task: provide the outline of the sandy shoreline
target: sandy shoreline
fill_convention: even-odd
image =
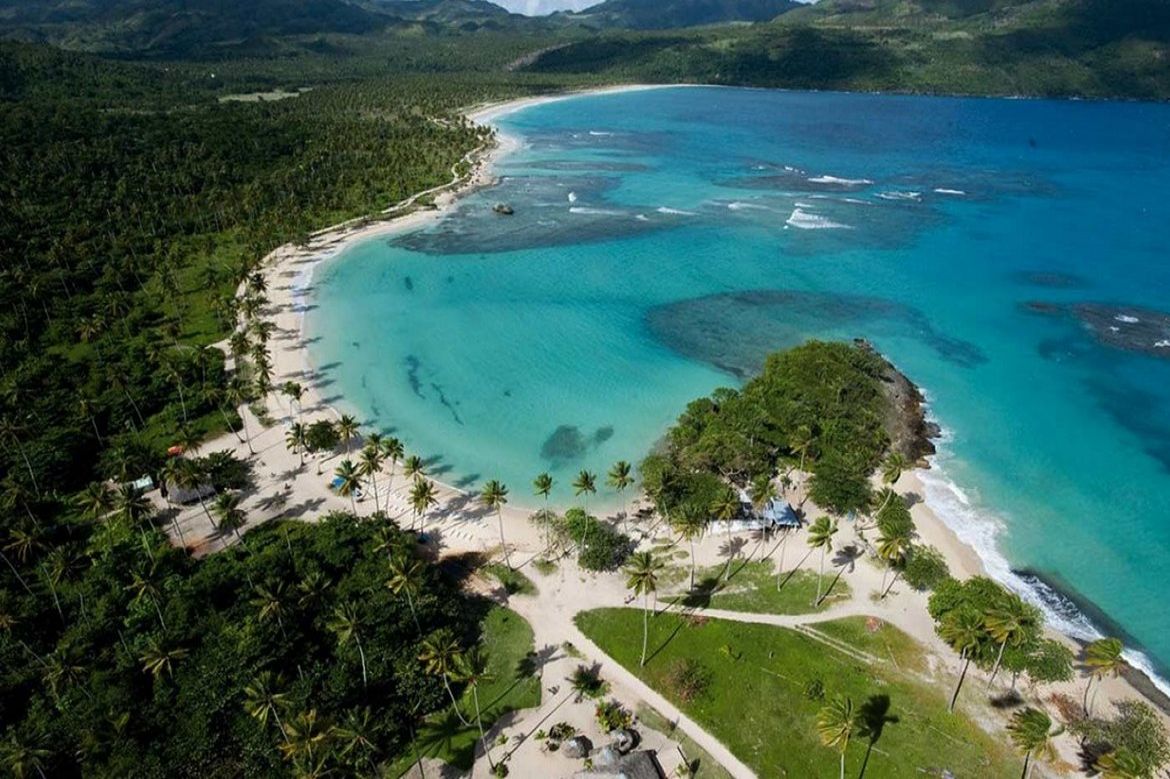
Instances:
[[[356,242],[424,227],[446,215],[462,195],[495,184],[494,163],[520,146],[520,140],[498,132],[495,145],[473,151],[465,159],[474,164],[469,175],[418,194],[372,218],[354,220],[313,233],[308,248],[281,247],[264,259],[263,270],[269,280],[270,315],[279,345],[273,347],[273,386],[292,380],[303,385],[306,391],[301,413],[339,414],[335,407],[345,403],[338,398],[326,399],[308,352],[303,329],[307,299],[312,296],[314,273],[320,263],[329,261]],[[915,504],[912,511],[922,541],[939,549],[956,577],[992,574],[976,548],[965,543],[924,499]],[[510,113],[540,104],[568,99],[584,94],[595,94],[661,88],[656,85],[609,88],[513,100],[476,107],[465,113],[469,119],[480,124],[491,123]],[[898,597],[905,617],[898,623],[929,647],[942,648],[924,607],[923,597]],[[1108,679],[1102,683],[1102,695],[1112,699],[1144,697],[1161,707],[1165,704],[1151,693],[1153,681]],[[509,525],[509,546],[539,545],[538,533],[532,528],[521,531],[529,512],[511,507],[503,513]],[[436,481],[442,502],[450,507],[450,517],[463,513],[473,504],[467,492]],[[273,474],[296,463],[297,458],[280,445],[261,452]],[[903,493],[913,493],[925,499],[928,490],[918,472],[906,473],[896,487]],[[1079,678],[1068,685],[1055,685],[1053,689],[1075,695],[1083,682]],[[494,514],[490,528],[481,528],[476,542],[486,549],[485,537],[494,531]],[[435,208],[415,208],[418,199],[434,194]],[[919,607],[920,615],[909,613]],[[1063,636],[1073,647],[1077,643]]]

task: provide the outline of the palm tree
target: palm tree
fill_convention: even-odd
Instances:
[[[725,568],[724,577],[725,581],[729,579],[734,550],[733,546],[731,522],[740,512],[740,503],[736,494],[731,488],[725,488],[714,502],[710,508],[716,519],[725,523],[728,541],[727,563]]]
[[[545,472],[538,475],[533,482],[534,494],[543,497],[547,506],[551,492],[554,486],[554,481],[552,477],[549,473]]]
[[[817,595],[814,605],[818,605],[823,601],[822,590],[822,582],[824,574],[824,566],[826,554],[832,547],[833,536],[839,531],[837,520],[830,520],[826,515],[816,519],[809,529],[807,542],[811,550],[819,549],[821,553],[817,587]]]
[[[502,520],[502,508],[507,502],[508,490],[506,486],[493,478],[485,484],[479,496],[480,502],[489,510],[495,510],[497,515],[500,539],[507,568],[512,569],[510,562],[510,557],[504,533],[504,528]]]
[[[286,693],[284,692],[285,684],[283,677],[270,671],[263,671],[244,687],[245,698],[244,707],[248,714],[259,721],[265,727],[271,715],[283,735],[284,731],[279,712],[289,707]]]
[[[851,698],[841,697],[835,699],[819,711],[816,721],[816,728],[821,741],[825,746],[837,748],[840,759],[840,779],[845,779],[845,755],[850,740],[858,727],[858,715],[855,711]]]
[[[402,443],[398,438],[391,437],[382,442],[381,446],[384,457],[391,462],[391,470],[390,477],[387,489],[388,496],[387,503],[387,511],[389,507],[389,501],[394,477],[398,462],[404,457],[404,447]]]
[[[437,491],[433,482],[422,478],[417,478],[412,487],[410,498],[410,503],[416,519],[420,521],[421,529],[425,530],[425,514],[432,507],[438,504]],[[415,523],[412,519],[412,531]]]
[[[696,538],[701,537],[705,529],[706,524],[702,516],[693,512],[683,512],[677,515],[673,524],[673,529],[678,532],[681,538],[689,542],[690,550],[690,592],[695,590],[695,552],[694,543]]]
[[[290,403],[294,401],[297,405],[297,411],[298,421],[300,421],[302,414],[301,402],[305,393],[305,389],[301,384],[291,381],[286,381],[281,388],[281,392],[290,398]]]
[[[361,663],[363,687],[367,687],[368,681],[366,659],[360,637],[361,627],[357,611],[352,604],[347,602],[341,604],[336,607],[331,618],[327,624],[328,629],[334,633],[337,637],[339,645],[344,646],[350,643],[354,643],[358,651]]]
[[[1021,778],[1026,779],[1030,775],[1033,765],[1033,757],[1051,751],[1050,739],[1061,731],[1052,732],[1052,721],[1048,714],[1041,710],[1030,707],[1016,712],[1007,726],[1011,740],[1018,750],[1023,753],[1025,758]]]
[[[581,470],[572,484],[575,496],[580,496],[585,495],[585,510],[588,514],[588,496],[596,493],[596,475],[586,470]]]
[[[179,647],[166,645],[153,638],[148,641],[146,650],[139,660],[143,663],[143,671],[151,673],[155,678],[172,675],[175,662],[187,656],[189,650]]]
[[[380,507],[380,501],[377,480],[377,474],[381,471],[383,464],[383,454],[380,446],[375,441],[369,440],[359,456],[359,472],[362,477],[369,479],[373,489],[375,511]]]
[[[974,654],[988,637],[983,617],[976,612],[964,609],[947,615],[938,627],[939,636],[954,650],[958,652],[963,663],[961,672],[949,703],[948,711],[953,712],[963,683]]]
[[[1041,618],[1035,608],[1023,602],[1018,596],[1012,595],[1003,607],[991,610],[985,617],[985,623],[988,634],[999,644],[996,660],[988,684],[989,689],[999,671],[1007,644],[1018,646],[1035,629]]]
[[[205,467],[198,461],[189,459],[180,459],[176,465],[176,485],[182,489],[193,491],[213,528],[217,528],[215,521],[206,502],[203,489],[207,483],[207,475]]]
[[[250,390],[246,382],[236,376],[229,383],[225,393],[227,400],[238,410],[246,406],[250,399]],[[255,454],[251,441],[250,432],[246,412],[238,411],[245,433],[245,438],[250,454]]]
[[[127,591],[133,593],[132,603],[136,604],[145,599],[149,601],[155,610],[161,628],[165,631],[167,627],[159,605],[160,592],[155,582],[155,570],[153,564],[148,571],[134,571],[131,576],[131,583],[123,587]]]
[[[334,474],[338,481],[336,489],[341,496],[349,497],[354,515],[357,515],[355,494],[360,490],[361,479],[359,470],[350,459],[344,459],[336,468]]]
[[[894,494],[892,487],[899,479],[909,464],[906,458],[899,451],[891,451],[884,460],[882,464],[882,483],[891,488],[886,494],[882,504],[878,511],[879,512],[884,508]]]
[[[888,567],[883,573],[882,592],[880,599],[885,599],[896,582],[909,555],[912,547],[911,539],[906,535],[901,533],[897,533],[888,535],[884,534],[877,539],[877,551],[879,558],[886,562]],[[885,578],[890,568],[894,568],[895,574],[888,587],[885,583]]]
[[[294,450],[298,453],[300,465],[303,467],[304,463],[304,453],[307,447],[307,428],[300,422],[296,422],[291,425],[286,434],[285,439],[287,449]]]
[[[330,744],[334,738],[336,730],[333,725],[319,715],[317,709],[309,709],[286,722],[283,727],[285,742],[279,746],[284,756],[294,764],[300,776],[325,776],[322,764]]]
[[[455,713],[464,725],[469,724],[459,709],[449,681],[457,672],[462,655],[462,649],[448,629],[441,629],[429,635],[421,644],[419,659],[424,665],[427,672],[441,679],[450,699]]]
[[[257,611],[260,621],[275,620],[283,635],[287,636],[283,627],[283,615],[285,611],[285,585],[283,581],[278,581],[271,586],[261,585],[254,587],[254,596],[250,599],[250,603]]]
[[[373,761],[378,749],[374,740],[375,724],[371,711],[367,706],[347,713],[343,725],[334,729],[334,736],[341,746],[339,756],[350,760],[350,766],[354,776],[373,775]]]
[[[75,498],[75,505],[89,518],[95,520],[100,518],[112,511],[114,504],[114,497],[108,485],[98,482],[92,482]]]
[[[1089,697],[1089,692],[1094,680],[1099,681],[1107,676],[1116,677],[1126,665],[1122,656],[1123,648],[1122,641],[1116,638],[1106,637],[1092,641],[1085,647],[1083,664],[1089,672],[1083,700],[1083,706],[1086,716],[1090,716],[1091,704]]]
[[[490,753],[490,745],[486,738],[482,723],[482,716],[478,694],[478,688],[481,684],[492,680],[493,676],[489,671],[486,658],[477,645],[463,654],[458,664],[460,680],[472,691],[477,723],[481,742],[490,767],[494,773],[495,766]]]
[[[345,444],[347,457],[350,452],[350,447],[352,440],[357,434],[359,430],[359,426],[357,420],[353,417],[349,415],[342,415],[338,421],[337,426],[338,433],[340,437]]]
[[[654,557],[651,552],[645,551],[632,554],[625,570],[627,577],[627,588],[633,591],[633,595],[642,595],[644,599],[643,618],[643,639],[640,666],[645,666],[648,640],[648,630],[649,600],[650,594],[656,592],[658,574],[665,565],[662,561]]]
[[[628,532],[628,518],[627,505],[624,496],[624,491],[634,484],[631,465],[627,461],[619,460],[610,469],[607,476],[607,484],[612,487],[622,496],[623,504],[623,523],[626,527]]]
[[[790,438],[789,443],[789,449],[800,457],[798,470],[804,472],[806,459],[812,448],[816,440],[815,436],[810,428],[806,425],[800,425]]]
[[[425,567],[421,561],[404,555],[395,558],[390,561],[390,577],[387,583],[387,587],[396,594],[404,595],[407,601],[409,609],[418,631],[421,637],[422,632],[415,608],[414,601],[415,596],[421,592]]]
[[[51,753],[46,749],[42,748],[37,741],[24,742],[20,741],[15,731],[11,731],[6,740],[0,748],[0,759],[7,770],[16,779],[26,779],[36,773],[41,779],[45,779],[44,766]]]
[[[403,463],[403,473],[406,478],[416,480],[426,475],[424,461],[417,455],[411,455],[406,457]]]
[[[1144,779],[1148,774],[1146,767],[1130,750],[1122,747],[1109,751],[1097,758],[1093,765],[1103,779]]]
[[[213,503],[215,514],[219,518],[218,527],[220,533],[233,533],[238,540],[242,541],[239,530],[246,523],[247,515],[240,507],[242,499],[239,493],[222,492],[216,497]]]

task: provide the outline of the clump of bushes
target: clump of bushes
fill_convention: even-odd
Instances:
[[[609,525],[588,514],[580,508],[571,508],[553,523],[554,532],[566,546],[573,545],[578,551],[578,563],[582,568],[592,571],[609,571],[617,569],[626,561],[634,546],[632,540]]]
[[[940,551],[932,546],[914,544],[906,562],[902,577],[910,586],[919,591],[933,590],[950,578],[949,569]]]
[[[682,658],[674,662],[669,668],[665,679],[668,689],[680,700],[685,703],[689,703],[703,696],[708,690],[711,680],[711,674],[701,662],[691,658]]]
[[[599,726],[604,733],[609,733],[615,730],[629,728],[633,721],[633,715],[616,700],[611,700],[598,703],[595,710],[595,716]]]

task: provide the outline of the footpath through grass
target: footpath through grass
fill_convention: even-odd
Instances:
[[[843,575],[839,577],[836,571],[826,573],[821,580],[821,592],[828,596],[817,606],[817,572],[803,569],[777,574],[772,560],[732,561],[730,578],[724,581],[725,565],[706,567],[696,570],[695,590],[678,596],[671,595],[663,596],[664,601],[679,598],[686,606],[746,612],[797,615],[821,612],[837,603],[850,599],[851,590]],[[668,581],[679,584],[685,592],[689,584],[689,569],[683,569],[680,578],[678,569],[672,569]]]
[[[664,613],[651,619],[648,663],[639,669],[642,627],[640,610],[611,608],[582,612],[576,624],[598,646],[697,721],[761,776],[836,776],[839,753],[822,745],[815,729],[816,714],[833,696],[849,696],[861,714],[867,735],[856,735],[846,756],[846,775],[876,779],[942,775],[944,769],[960,777],[997,777],[1018,774],[1018,762],[1004,743],[999,743],[963,714],[947,714],[947,691],[943,685],[931,686],[901,669],[915,643],[892,626],[882,624],[864,645],[852,648],[879,658],[890,646],[900,662],[869,663],[801,632],[778,627]],[[864,618],[838,626],[834,621],[814,626],[845,644],[866,629]]]
[[[484,619],[481,645],[487,654],[489,679],[480,685],[479,698],[485,731],[494,722],[509,712],[538,706],[541,701],[540,679],[532,663],[531,656],[534,651],[533,631],[528,623],[516,613],[504,607],[493,607]],[[386,776],[399,776],[409,770],[419,756],[438,758],[462,770],[469,770],[473,763],[478,731],[475,724],[475,710],[471,692],[465,692],[460,699],[460,708],[471,727],[464,726],[450,707],[430,717],[420,729],[414,742],[386,771]],[[502,756],[502,748],[496,755]]]

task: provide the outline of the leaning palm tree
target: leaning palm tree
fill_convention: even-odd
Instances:
[[[342,460],[335,470],[334,475],[337,481],[336,488],[339,495],[350,498],[353,514],[357,516],[356,501],[356,494],[360,491],[361,477],[359,470],[350,459]]]
[[[1094,681],[1099,681],[1107,676],[1115,677],[1122,671],[1126,664],[1122,656],[1124,646],[1120,639],[1109,637],[1094,640],[1085,647],[1083,664],[1089,674],[1085,689],[1083,700],[1083,707],[1086,717],[1090,715],[1092,703],[1089,697],[1090,689]]]
[[[643,639],[640,666],[645,666],[648,640],[648,630],[649,600],[651,593],[656,592],[658,575],[665,564],[648,551],[634,553],[630,558],[625,570],[627,577],[627,588],[631,590],[635,596],[642,595],[644,600],[643,609]]]
[[[357,434],[359,430],[359,425],[356,419],[350,415],[342,415],[337,422],[337,429],[339,436],[345,445],[347,457],[350,453],[351,443],[353,439]]]
[[[962,663],[962,669],[950,700],[948,711],[953,712],[962,686],[974,655],[988,638],[983,616],[974,611],[965,609],[947,614],[938,628],[939,636],[955,651],[959,652]]]
[[[411,488],[410,501],[415,519],[419,520],[422,530],[425,530],[425,515],[432,507],[438,504],[437,489],[432,481],[418,477]],[[415,523],[412,519],[412,530]]]
[[[1103,779],[1144,779],[1149,775],[1146,765],[1128,749],[1124,747],[1119,747],[1103,754],[1094,761],[1093,767]]]
[[[414,599],[422,590],[425,567],[422,562],[414,558],[403,555],[392,559],[389,567],[390,577],[385,585],[395,594],[403,595],[407,601],[410,612],[420,635],[422,634],[421,626],[415,608]]]
[[[451,678],[456,674],[463,651],[449,629],[441,629],[429,635],[421,644],[419,659],[423,663],[427,673],[440,678],[449,697],[456,715],[465,726],[469,724],[459,709],[458,704],[450,684]]]
[[[711,506],[710,510],[716,519],[725,523],[728,541],[727,560],[724,575],[724,581],[728,580],[730,576],[730,570],[734,552],[732,537],[732,521],[740,512],[740,503],[736,494],[731,488],[725,488]]]
[[[1021,775],[1021,779],[1029,778],[1033,765],[1033,759],[1052,751],[1051,738],[1062,731],[1053,731],[1051,718],[1044,711],[1029,707],[1015,713],[1007,727],[1012,742],[1025,758]]]
[[[261,725],[266,726],[270,717],[274,720],[279,730],[283,733],[284,729],[280,717],[280,711],[287,709],[289,705],[283,677],[271,671],[263,671],[244,687],[244,707],[248,714],[259,721]]]
[[[607,476],[607,484],[616,490],[622,498],[623,503],[622,516],[628,534],[628,517],[627,506],[624,495],[624,491],[635,483],[632,474],[632,468],[629,462],[620,459],[610,469]]]
[[[389,460],[391,465],[391,470],[387,490],[387,512],[389,509],[389,503],[394,478],[398,463],[404,457],[404,447],[402,443],[398,438],[390,437],[381,443],[381,448],[385,459]]]
[[[877,542],[877,556],[886,563],[887,567],[883,572],[882,589],[880,599],[884,600],[889,593],[901,574],[912,547],[911,539],[904,533],[881,534]],[[894,576],[887,588],[885,579],[890,569],[894,570]]]
[[[373,491],[375,511],[380,507],[380,502],[377,477],[382,468],[384,457],[380,446],[374,440],[369,440],[361,452],[359,458],[359,474],[370,481]]]
[[[835,699],[819,711],[816,721],[816,728],[821,741],[825,746],[835,748],[839,752],[840,764],[840,779],[845,778],[845,756],[849,742],[859,726],[859,718],[850,697],[841,697]]]
[[[891,451],[882,463],[882,472],[881,476],[883,484],[891,489],[887,490],[883,502],[878,510],[880,513],[895,494],[891,488],[898,481],[909,464],[904,455],[897,451]]]
[[[219,533],[231,533],[235,535],[236,539],[242,541],[239,530],[246,523],[247,515],[240,507],[242,499],[239,493],[232,493],[224,492],[217,495],[213,503],[213,507],[218,519]]]
[[[337,606],[327,624],[327,628],[336,635],[339,645],[343,647],[351,643],[355,645],[358,652],[361,664],[363,687],[368,686],[368,680],[366,658],[360,635],[362,629],[357,609],[350,603],[346,602]]]
[[[480,739],[491,770],[494,774],[495,765],[492,759],[490,749],[482,723],[482,716],[478,693],[479,686],[486,682],[491,681],[493,677],[489,670],[486,657],[478,647],[474,647],[462,655],[458,664],[459,678],[472,692],[477,724],[480,735]]]
[[[822,582],[824,575],[824,565],[827,552],[832,548],[833,537],[838,531],[838,524],[836,520],[831,520],[826,516],[821,516],[809,528],[807,542],[811,550],[820,549],[820,561],[817,586],[817,595],[813,605],[818,605],[823,601],[822,590]]]
[[[572,484],[575,496],[585,496],[584,505],[586,513],[588,513],[588,496],[596,493],[596,475],[586,470],[581,470]]]
[[[481,491],[479,499],[485,508],[496,511],[500,538],[506,565],[511,570],[510,555],[505,538],[502,517],[502,507],[508,502],[508,488],[496,479],[487,482]]]
[[[992,610],[984,616],[988,634],[999,644],[996,660],[988,682],[988,688],[992,684],[1001,666],[1004,653],[1008,645],[1019,646],[1039,625],[1041,617],[1038,611],[1017,596],[1011,595],[1007,603],[1000,607]]]
[[[251,387],[236,375],[229,383],[225,393],[225,397],[231,405],[238,410],[247,405],[251,399]],[[242,411],[238,411],[244,430],[246,443],[250,453],[254,455],[255,451],[252,445],[249,426],[247,420],[247,414]]]
[[[534,494],[543,497],[547,506],[550,494],[554,486],[554,481],[552,477],[549,473],[545,472],[538,475],[533,482]]]

